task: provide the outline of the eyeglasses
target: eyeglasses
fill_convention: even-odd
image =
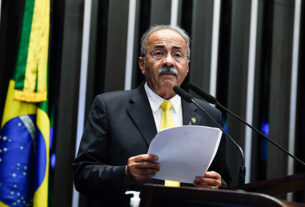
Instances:
[[[164,50],[155,50],[157,51],[152,51],[149,53],[152,57],[154,59],[158,61],[161,60],[166,59],[168,55],[168,52]],[[175,60],[177,62],[182,62],[186,60],[186,55],[180,51],[172,51],[170,54],[173,60]]]

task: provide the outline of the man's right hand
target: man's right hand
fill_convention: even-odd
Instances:
[[[134,180],[140,183],[146,179],[147,179],[153,176],[158,172],[160,168],[160,164],[154,161],[158,161],[158,157],[156,155],[150,154],[141,154],[143,155],[139,155],[132,157],[131,156],[128,160],[128,164],[125,169],[125,174],[128,176],[132,176]]]

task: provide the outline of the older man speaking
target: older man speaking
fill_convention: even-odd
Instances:
[[[129,205],[124,196],[124,192],[129,189],[138,189],[142,182],[152,182],[160,183],[161,181],[151,179],[160,169],[157,155],[147,154],[150,142],[159,130],[169,127],[186,125],[190,123],[197,125],[213,126],[204,115],[195,106],[182,100],[173,90],[173,86],[180,86],[189,72],[190,51],[189,46],[190,40],[186,32],[177,26],[163,25],[158,25],[150,28],[144,33],[141,43],[141,55],[139,59],[139,65],[142,73],[145,77],[146,82],[142,83],[139,87],[133,90],[112,92],[99,95],[94,100],[84,132],[77,157],[74,162],[75,175],[74,179],[77,190],[88,195],[98,195],[105,205]],[[214,189],[222,185],[231,183],[231,178],[226,164],[225,153],[225,139],[222,138],[218,151],[208,171],[203,175],[194,178],[193,186]],[[197,101],[221,124],[221,112],[202,101]],[[173,181],[165,181],[165,185],[179,187],[180,183]]]

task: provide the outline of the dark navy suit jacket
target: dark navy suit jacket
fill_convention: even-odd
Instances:
[[[77,157],[73,164],[75,174],[74,179],[76,188],[79,192],[90,195],[99,195],[100,198],[115,200],[121,198],[126,190],[132,186],[124,186],[124,171],[129,157],[147,153],[150,142],[157,133],[152,111],[144,88],[144,83],[137,88],[129,91],[121,91],[105,93],[95,97],[83,135]],[[213,126],[206,117],[195,105],[182,101],[183,124],[187,125],[191,123],[195,125]],[[231,178],[227,166],[225,157],[226,153],[225,148],[225,138],[223,137],[220,143],[218,151],[209,169],[218,172],[227,183],[231,183]],[[221,112],[214,108],[205,102],[197,100],[221,125]]]

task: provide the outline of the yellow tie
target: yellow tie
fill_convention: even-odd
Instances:
[[[163,109],[163,112],[161,120],[160,129],[160,130],[165,129],[170,127],[174,127],[175,125],[171,117],[170,109],[173,107],[172,103],[169,101],[163,101],[160,107]],[[165,180],[165,186],[174,187],[180,187],[180,182],[173,181],[167,180]]]

